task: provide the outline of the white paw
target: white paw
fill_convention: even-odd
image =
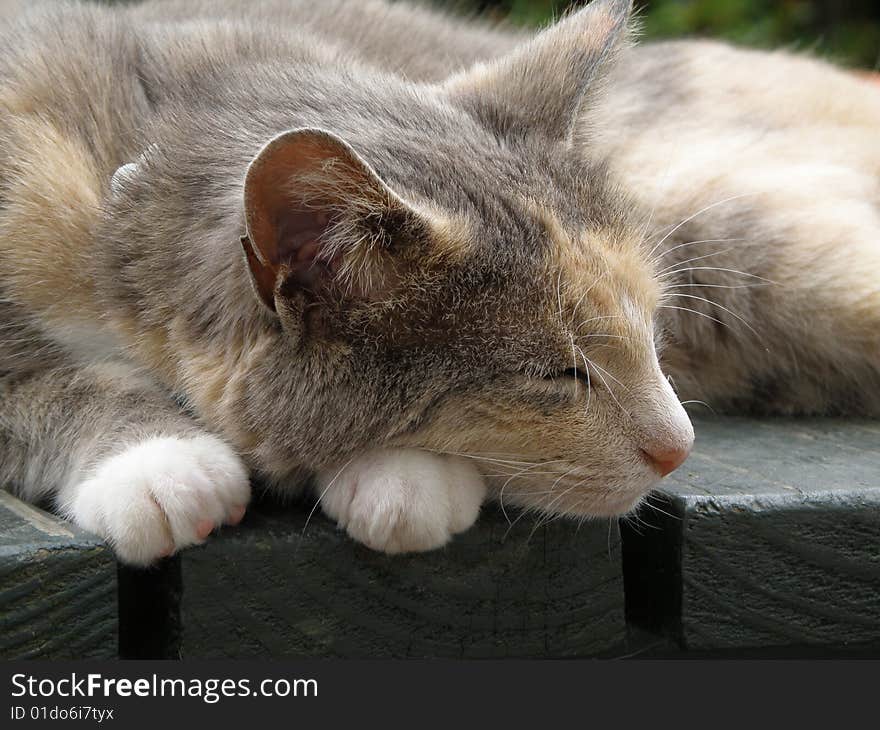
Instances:
[[[250,489],[247,472],[239,457],[220,439],[207,435],[188,438],[170,437],[151,438],[101,462],[92,476],[74,487],[65,501],[64,510],[76,524],[108,540],[121,561],[137,565],[147,565],[184,547],[203,542],[213,529],[224,523],[234,524],[241,520],[250,497]]]
[[[342,469],[328,469],[317,474],[316,483],[323,510],[355,539],[373,549],[387,553],[397,553],[429,550],[443,546],[454,535],[467,529],[475,522],[486,493],[485,482],[474,466],[464,458],[435,454],[417,449],[374,450],[356,458]]]

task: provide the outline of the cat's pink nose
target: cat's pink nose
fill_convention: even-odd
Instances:
[[[657,449],[659,448],[642,449],[642,452],[653,469],[659,473],[662,478],[675,470],[683,464],[689,455],[691,450],[691,445],[679,447],[670,449]]]

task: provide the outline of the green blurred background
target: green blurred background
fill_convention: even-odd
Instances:
[[[809,50],[850,65],[877,69],[880,65],[880,0],[636,0],[644,32],[643,38],[698,36],[718,37],[758,47],[786,47]],[[454,0],[453,5],[506,19],[518,25],[540,25],[568,9],[585,3],[566,0]]]

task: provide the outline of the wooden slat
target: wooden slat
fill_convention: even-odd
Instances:
[[[117,615],[116,564],[108,550],[99,540],[48,514],[16,499],[7,492],[0,490],[0,658],[64,659],[83,658],[114,658],[117,653]]]
[[[476,527],[442,550],[414,556],[383,556],[354,543],[316,512],[305,529],[306,507],[262,508],[253,509],[241,527],[182,555],[184,584],[182,609],[184,657],[320,657],[542,657],[587,656],[621,653],[625,636],[623,593],[618,531],[607,523],[582,526],[557,522],[532,534],[535,520],[523,519],[511,529],[499,511],[487,510]]]
[[[686,465],[668,480],[654,509],[644,509],[639,518],[649,524],[624,527],[625,555],[630,618],[643,628],[666,634],[682,649],[704,651],[778,648],[848,651],[880,649],[880,423],[828,420],[762,421],[704,418],[696,423],[697,447]]]

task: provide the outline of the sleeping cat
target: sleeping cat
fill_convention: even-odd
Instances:
[[[622,48],[608,68],[603,90],[583,106],[578,134],[581,153],[607,163],[610,175],[648,214],[650,234],[663,270],[664,299],[656,317],[662,365],[684,399],[705,402],[717,411],[798,414],[880,414],[880,148],[874,143],[880,119],[880,90],[853,74],[805,56],[740,49],[708,40],[643,44]],[[510,52],[524,41],[521,32],[462,20],[418,7],[383,2],[279,0],[256,4],[233,0],[165,1],[144,6],[141,11],[184,19],[198,14],[229,18],[242,17],[307,28],[313,35],[338,37],[370,64],[422,81],[444,83],[449,75]]]
[[[718,166],[687,167],[690,152],[646,166],[627,154],[659,135],[670,149],[684,140],[674,126],[689,121],[675,64],[685,68],[689,50],[663,55],[668,73],[645,95],[652,56],[626,49],[629,1],[602,0],[523,43],[513,35],[476,28],[488,44],[473,59],[444,55],[450,79],[427,64],[403,77],[413,53],[393,67],[318,34],[239,13],[180,22],[162,6],[118,9],[73,6],[34,12],[12,25],[0,59],[0,394],[0,476],[28,499],[53,498],[63,514],[108,539],[122,560],[142,565],[205,538],[216,525],[240,521],[249,497],[249,471],[277,489],[294,490],[313,472],[323,509],[359,541],[388,552],[435,548],[472,523],[488,489],[503,502],[551,513],[602,516],[624,513],[688,455],[693,429],[658,362],[657,343],[678,386],[721,405],[748,402],[797,362],[796,381],[759,405],[778,410],[821,411],[840,404],[878,412],[877,245],[852,233],[870,214],[846,216],[847,246],[864,262],[841,281],[841,258],[823,236],[801,249],[791,231],[810,220],[787,211],[788,230],[719,252],[716,240],[691,244],[696,200],[715,191],[705,180]],[[875,206],[874,190],[831,152],[826,168],[836,184],[810,206],[831,219],[833,195]],[[779,199],[711,217],[726,239],[769,229]],[[680,297],[717,287],[749,304],[745,313]],[[870,126],[873,104],[837,72],[816,66],[815,74],[841,84]],[[715,110],[707,118],[724,130],[738,121]],[[821,338],[830,326],[840,344],[835,352]],[[867,147],[857,159],[877,178]],[[454,23],[412,10],[422,23]],[[761,180],[778,198],[779,176]],[[702,158],[719,147],[706,141],[699,139]],[[624,122],[639,133],[630,144]],[[461,67],[497,55],[490,64]]]

